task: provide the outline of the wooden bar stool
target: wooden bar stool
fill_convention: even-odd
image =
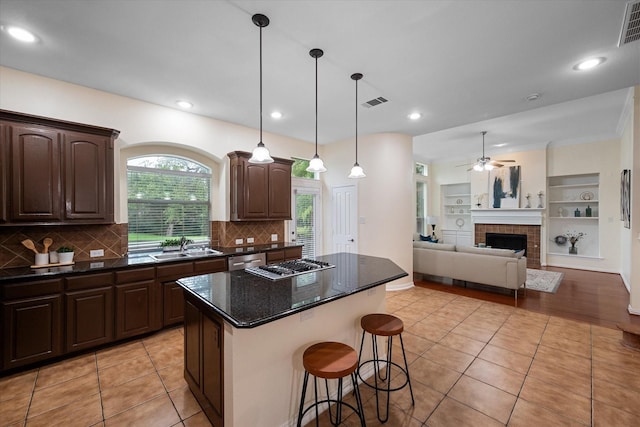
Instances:
[[[358,367],[358,355],[352,347],[338,342],[321,342],[308,347],[303,354],[303,364],[305,371],[302,393],[300,404],[297,426],[301,426],[303,416],[310,410],[315,408],[316,416],[316,426],[318,426],[319,404],[328,403],[329,418],[332,425],[338,426],[342,420],[342,405],[347,406],[357,414],[363,427],[365,426],[365,422],[362,403],[357,384],[356,371]],[[342,383],[345,376],[351,376],[357,407],[343,401]],[[315,403],[304,409],[305,398],[309,374],[314,376]],[[326,399],[318,400],[317,378],[325,378]],[[338,386],[336,399],[331,399],[328,386],[328,379],[338,379]],[[336,403],[336,414],[334,419],[331,409],[331,403]]]
[[[402,338],[402,333],[404,328],[402,319],[392,315],[376,313],[363,316],[361,319],[361,326],[363,330],[358,362],[358,366],[357,375],[364,384],[374,389],[376,398],[377,415],[380,422],[383,423],[387,421],[389,416],[389,409],[390,393],[401,389],[408,385],[410,390],[412,405],[414,405],[414,398],[409,373],[407,361]],[[404,367],[392,361],[392,345],[394,336],[399,336],[404,362]],[[371,334],[373,355],[371,360],[360,362],[366,333]],[[405,377],[404,383],[393,388],[391,386],[391,367],[396,366]],[[373,364],[374,370],[374,384],[368,383],[361,375],[361,368],[369,363]],[[387,355],[386,359],[380,359],[377,344],[377,336],[388,337],[387,350]],[[379,392],[386,392],[386,414],[383,419],[380,412]],[[381,367],[386,369],[381,373]],[[380,380],[383,384],[378,384]]]

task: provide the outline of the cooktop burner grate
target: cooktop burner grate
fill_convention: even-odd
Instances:
[[[335,267],[335,265],[322,261],[305,258],[294,260],[286,261],[279,263],[245,268],[245,271],[252,274],[273,280],[277,280],[298,275]]]

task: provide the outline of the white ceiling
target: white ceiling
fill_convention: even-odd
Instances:
[[[608,138],[619,132],[620,118],[629,92],[623,89],[640,84],[640,41],[617,48],[626,2],[622,0],[373,1],[291,0],[287,1],[159,0],[0,0],[0,25],[24,25],[41,39],[36,45],[26,46],[0,33],[0,65],[175,108],[175,100],[186,99],[194,103],[194,113],[255,128],[259,126],[258,29],[250,19],[255,12],[268,15],[272,23],[263,30],[264,130],[313,142],[315,137],[314,59],[308,53],[311,48],[322,48],[326,54],[318,60],[319,117],[317,141],[321,144],[354,137],[355,129],[355,86],[349,75],[357,71],[365,74],[359,85],[359,104],[382,95],[390,102],[369,109],[359,108],[359,134],[399,132],[414,136],[415,155],[425,161],[453,157],[478,157],[481,153],[481,130],[487,130],[487,153],[493,143],[506,142],[508,152],[553,141],[581,142],[595,137]],[[571,69],[580,59],[592,56],[606,56],[606,63],[588,73]],[[267,116],[274,108],[283,112],[285,118],[276,121]],[[412,123],[406,116],[414,110],[424,114],[421,120]],[[534,91],[542,96],[532,103],[524,99]]]

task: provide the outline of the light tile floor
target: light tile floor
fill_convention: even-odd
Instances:
[[[387,311],[403,318],[405,325],[404,339],[415,398],[413,407],[407,388],[392,394],[389,426],[575,426],[640,426],[640,353],[620,345],[621,332],[502,305],[422,288],[414,289],[387,294]],[[208,422],[183,379],[183,336],[181,328],[175,328],[149,337],[0,379],[0,425],[5,426],[209,426]],[[370,388],[362,386],[367,426],[377,426],[375,399]],[[360,425],[352,414],[344,420],[344,426]],[[394,347],[394,360],[400,362],[399,347]],[[321,425],[328,425],[326,417],[321,415]]]

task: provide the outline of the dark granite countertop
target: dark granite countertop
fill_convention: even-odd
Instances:
[[[276,243],[237,247],[211,247],[223,254],[213,254],[163,261],[157,261],[150,256],[161,253],[160,251],[153,251],[142,253],[125,255],[121,258],[105,259],[100,258],[89,261],[77,261],[72,265],[44,268],[33,268],[29,266],[0,269],[0,285],[15,280],[48,278],[57,276],[77,273],[96,272],[120,269],[135,266],[154,265],[185,262],[208,258],[225,257],[263,252],[291,247],[298,247],[303,245],[299,243],[283,243]]]
[[[275,281],[253,275],[243,270],[202,275],[180,279],[176,282],[236,328],[252,328],[386,283],[409,275],[389,259],[348,253],[336,253],[316,258],[337,266],[333,268],[314,272]]]

